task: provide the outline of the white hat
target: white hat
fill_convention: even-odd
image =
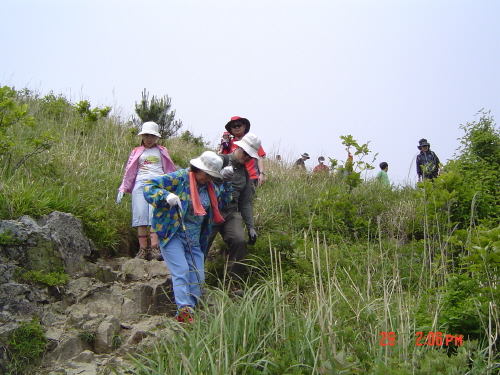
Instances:
[[[211,151],[204,151],[202,155],[197,158],[190,160],[190,164],[195,167],[214,177],[218,178],[222,178],[222,175],[219,173],[222,168],[223,163],[221,158],[215,153]]]
[[[151,121],[143,123],[141,132],[138,133],[138,135],[147,134],[155,135],[156,136],[160,138],[161,138],[161,136],[159,132],[159,125],[154,122]]]
[[[248,133],[239,141],[233,143],[240,147],[246,152],[253,158],[259,158],[258,152],[261,146],[261,142],[257,135],[256,135],[252,133]]]

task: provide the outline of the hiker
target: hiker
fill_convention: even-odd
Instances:
[[[246,165],[247,170],[254,187],[260,187],[264,185],[266,180],[266,175],[264,167],[264,161],[266,154],[261,145],[258,151],[258,158],[254,159],[252,158]],[[237,116],[233,116],[225,126],[226,130],[234,137],[231,141],[231,152],[233,152],[237,147],[234,142],[241,140],[250,130],[250,123],[248,119]]]
[[[324,164],[325,158],[322,156],[321,155],[318,159],[318,163],[320,163],[316,166],[315,167],[313,171],[316,173],[321,172],[323,172],[324,173],[329,171],[329,167]]]
[[[139,246],[139,250],[135,258],[148,260],[155,259],[161,260],[161,254],[158,243],[158,238],[151,226],[152,206],[147,203],[143,195],[143,187],[145,182],[150,179],[157,176],[175,171],[177,169],[171,159],[167,149],[163,146],[156,144],[160,136],[158,124],[154,122],[144,122],[139,134],[142,138],[141,146],[133,149],[129,156],[126,166],[122,182],[119,188],[116,203],[120,204],[125,193],[132,193],[132,227],[137,227]],[[148,246],[148,226],[149,228],[150,246]]]
[[[305,161],[309,159],[310,159],[308,153],[303,153],[299,159],[295,162],[295,165],[300,169],[306,169],[305,165]]]
[[[354,170],[354,165],[353,156],[350,152],[350,148],[348,147],[344,150],[346,150],[348,155],[347,158],[345,165],[345,170],[347,173],[347,175],[351,174]]]
[[[440,163],[439,159],[435,153],[430,150],[430,145],[426,139],[423,138],[419,140],[419,144],[417,147],[420,151],[416,158],[416,166],[418,177],[419,182],[424,179],[428,179],[432,182],[438,176],[441,171]]]
[[[180,322],[192,322],[194,309],[198,302],[201,295],[201,287],[204,282],[204,260],[207,249],[208,239],[213,222],[220,223],[225,221],[218,210],[231,201],[231,186],[232,170],[229,170],[230,177],[226,179],[228,171],[222,171],[222,160],[217,154],[211,151],[205,151],[200,157],[190,160],[190,168],[184,169],[157,177],[147,181],[144,187],[144,196],[147,201],[154,206],[153,225],[160,240],[160,249],[168,268],[172,275],[172,282],[177,311],[176,319]],[[225,178],[221,184],[214,186],[212,178]]]
[[[219,148],[219,154],[229,154],[231,151],[231,134],[227,131],[223,133],[223,134]]]
[[[234,169],[234,175],[232,181],[233,190],[231,203],[222,209],[221,213],[225,221],[222,223],[214,224],[208,240],[208,248],[209,250],[217,234],[220,233],[224,242],[229,246],[228,257],[227,274],[229,277],[228,281],[231,283],[231,292],[235,295],[242,296],[241,282],[243,279],[245,267],[241,262],[245,257],[247,253],[247,243],[244,231],[243,222],[248,232],[248,244],[253,245],[257,239],[257,235],[254,226],[252,203],[252,183],[245,165],[252,159],[257,159],[259,156],[258,152],[261,145],[260,139],[254,133],[247,133],[242,139],[234,143],[236,148],[232,154],[226,155],[220,155],[226,164]]]
[[[378,181],[385,186],[390,186],[390,183],[387,172],[388,172],[388,163],[386,162],[381,162],[379,165],[380,169],[381,169],[378,173],[376,177],[377,181]]]

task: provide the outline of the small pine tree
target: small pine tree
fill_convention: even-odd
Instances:
[[[138,117],[138,118],[133,117],[133,122],[136,127],[140,131],[143,123],[149,121],[155,121],[159,126],[159,133],[161,134],[161,138],[165,139],[176,135],[177,131],[182,127],[182,121],[178,120],[174,120],[175,116],[175,110],[170,111],[171,105],[171,99],[166,95],[159,99],[154,96],[149,101],[149,93],[145,88],[142,94],[142,99],[140,103],[135,102],[135,111]]]

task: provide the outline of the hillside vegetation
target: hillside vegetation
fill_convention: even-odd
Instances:
[[[136,358],[135,369],[114,369],[118,374],[130,370],[137,374],[440,374],[497,374],[500,366],[497,344],[500,325],[498,312],[500,251],[500,133],[489,112],[480,112],[475,121],[460,125],[464,132],[460,148],[451,162],[444,166],[444,173],[433,183],[387,188],[373,181],[350,180],[335,174],[314,175],[281,165],[271,159],[266,162],[267,183],[257,191],[254,213],[259,238],[249,257],[250,274],[246,297],[236,302],[218,289],[213,290],[216,309],[205,308],[193,328],[179,328],[178,334],[159,344],[155,351]],[[137,247],[135,231],[131,228],[130,196],[120,206],[114,203],[128,153],[140,143],[136,128],[122,118],[111,115],[111,108],[92,108],[89,102],[72,103],[61,95],[41,94],[4,87],[0,89],[0,219],[18,219],[21,215],[42,216],[55,210],[71,213],[82,219],[87,234],[94,242],[103,256],[134,255]],[[200,139],[185,133],[162,141],[179,167],[187,167],[190,159],[199,155],[206,147]],[[208,285],[216,287],[223,268],[222,259],[208,264]]]

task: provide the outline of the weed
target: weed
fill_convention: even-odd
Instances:
[[[36,283],[45,285],[50,286],[62,286],[66,284],[69,280],[69,276],[62,270],[45,273],[43,271],[33,270],[23,272],[18,270],[18,275],[27,282],[32,283]]]
[[[92,343],[96,340],[97,336],[97,333],[88,331],[82,331],[78,334],[78,338],[83,342],[88,343]]]
[[[11,358],[11,362],[8,366],[11,374],[23,374],[26,368],[37,363],[41,355],[46,351],[48,342],[43,329],[38,319],[34,318],[31,321],[22,323],[17,329],[13,331],[12,335],[8,343],[8,350]]]

